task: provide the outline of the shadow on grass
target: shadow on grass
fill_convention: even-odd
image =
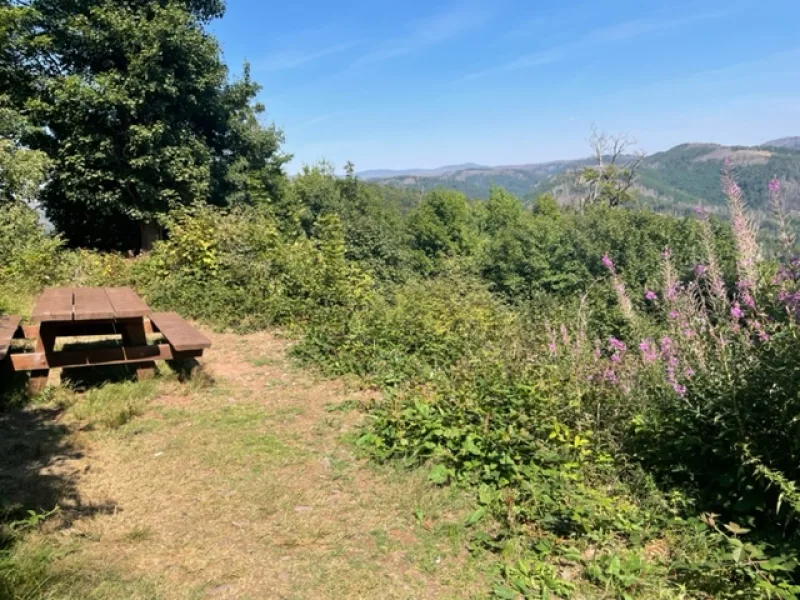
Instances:
[[[84,392],[90,389],[99,388],[111,383],[119,383],[136,381],[136,372],[134,368],[126,365],[112,365],[108,366],[88,367],[68,369],[63,369],[61,373],[61,379],[62,385],[68,386],[76,392]]]
[[[28,516],[28,510],[38,513],[49,512],[58,506],[61,525],[66,528],[76,519],[101,513],[106,514],[116,509],[113,502],[85,503],[78,492],[76,479],[79,475],[71,461],[82,458],[83,454],[73,443],[69,428],[60,421],[62,407],[38,406],[27,397],[27,377],[24,373],[8,377],[4,376],[0,384],[0,548],[9,543],[7,527],[10,523]]]
[[[208,377],[203,370],[199,362],[194,358],[187,358],[167,361],[168,366],[175,372],[180,382],[184,383],[200,377]]]

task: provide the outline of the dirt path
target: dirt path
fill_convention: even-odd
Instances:
[[[213,346],[203,364],[214,383],[207,385],[160,381],[145,411],[117,430],[88,430],[68,415],[60,417],[70,430],[70,447],[81,452],[60,452],[38,474],[46,474],[48,469],[70,474],[71,499],[61,499],[69,518],[66,526],[44,536],[70,550],[63,562],[108,575],[98,575],[98,597],[229,598],[465,598],[486,592],[478,566],[465,550],[467,534],[462,524],[471,507],[456,491],[432,488],[421,474],[413,475],[371,465],[353,455],[353,445],[344,439],[356,429],[362,413],[348,408],[367,398],[365,393],[348,391],[341,382],[323,380],[291,366],[286,357],[287,343],[266,332],[247,336],[213,335]],[[67,510],[77,503],[100,510]]]

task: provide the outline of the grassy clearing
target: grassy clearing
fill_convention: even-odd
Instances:
[[[15,448],[12,469],[0,472],[0,497],[16,489],[16,497],[7,510],[61,508],[43,524],[19,534],[0,577],[10,588],[0,598],[179,598],[460,598],[485,596],[492,563],[466,551],[472,530],[464,523],[475,508],[471,499],[455,489],[440,489],[430,485],[424,472],[409,473],[363,461],[349,442],[363,417],[354,408],[368,399],[342,385],[293,370],[288,376],[284,344],[265,333],[250,336],[216,335],[204,374],[183,384],[177,372],[168,370],[153,382],[118,381],[95,387],[85,382],[49,392],[27,409],[2,415],[0,452]],[[261,357],[258,367],[246,358],[254,355]]]

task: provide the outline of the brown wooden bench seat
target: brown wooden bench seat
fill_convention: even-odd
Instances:
[[[160,313],[152,313],[148,316],[153,326],[153,330],[162,334],[171,347],[177,352],[198,351],[210,348],[212,343],[208,338],[188,323],[176,313],[172,312],[162,312]]]
[[[7,357],[11,342],[14,337],[20,324],[21,318],[15,315],[8,316],[0,316],[0,362]]]

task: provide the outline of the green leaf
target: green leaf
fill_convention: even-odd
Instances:
[[[519,594],[514,590],[506,586],[502,585],[495,585],[493,589],[493,595],[498,598],[505,600],[516,600],[519,598]]]
[[[470,526],[474,525],[484,518],[487,512],[486,507],[479,507],[470,515],[466,521],[466,525]]]
[[[606,569],[606,573],[610,575],[619,575],[621,568],[620,560],[618,556],[614,555],[611,559],[607,568]]]
[[[442,485],[446,483],[449,479],[450,475],[450,470],[443,465],[436,465],[431,471],[429,475],[429,480],[434,483],[438,485]]]

